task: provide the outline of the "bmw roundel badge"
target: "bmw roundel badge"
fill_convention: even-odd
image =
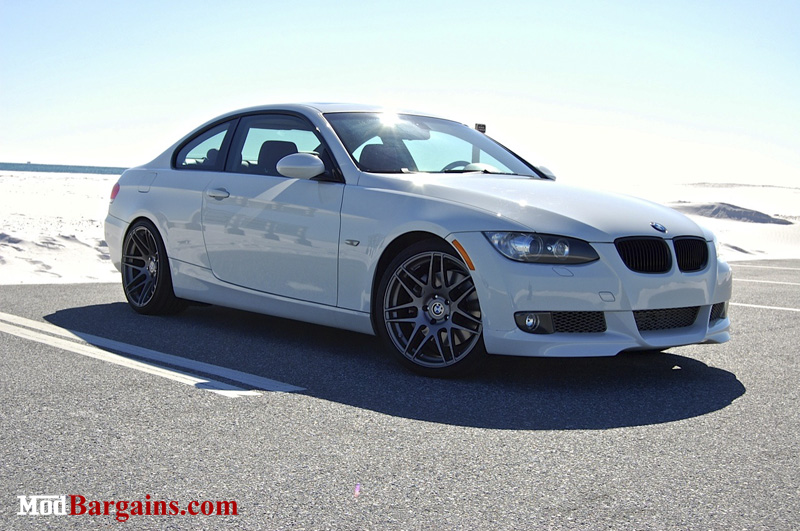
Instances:
[[[667,231],[666,227],[656,222],[651,222],[650,224],[652,228],[662,233],[666,233]]]

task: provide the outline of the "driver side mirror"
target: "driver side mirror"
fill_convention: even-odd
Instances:
[[[286,177],[298,179],[312,179],[325,173],[325,166],[322,160],[316,155],[309,153],[295,153],[286,156],[279,160],[276,166],[278,173]]]

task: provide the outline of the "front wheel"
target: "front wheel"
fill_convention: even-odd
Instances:
[[[140,220],[130,228],[124,240],[121,272],[124,292],[130,306],[138,313],[152,315],[177,313],[186,307],[186,302],[174,296],[168,258],[164,244],[156,228],[150,221]]]
[[[444,241],[428,240],[412,245],[397,256],[385,271],[379,286],[376,313],[379,336],[391,347],[401,363],[419,373],[431,376],[454,376],[473,370],[486,356],[482,335],[482,317],[475,286],[469,271],[450,245]]]

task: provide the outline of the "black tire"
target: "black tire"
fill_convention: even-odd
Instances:
[[[149,220],[139,220],[130,227],[124,239],[121,272],[123,288],[127,301],[136,312],[147,315],[164,315],[178,313],[187,307],[187,302],[174,296],[169,261],[163,241],[156,227]]]
[[[380,281],[374,308],[378,334],[402,365],[426,376],[444,377],[461,376],[474,370],[487,358],[483,342],[481,312],[473,280],[466,266],[449,243],[441,240],[425,240],[409,246],[390,262]]]

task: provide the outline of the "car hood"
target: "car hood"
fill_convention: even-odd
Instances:
[[[575,187],[552,181],[527,177],[478,174],[413,174],[399,179],[395,176],[387,177],[387,187],[401,186],[405,191],[471,206],[522,225],[535,232],[560,234],[598,243],[611,242],[620,237],[631,236],[661,236],[666,238],[691,235],[710,239],[703,229],[683,214],[662,205],[629,196]],[[667,233],[663,234],[652,227],[651,222],[666,227]]]

